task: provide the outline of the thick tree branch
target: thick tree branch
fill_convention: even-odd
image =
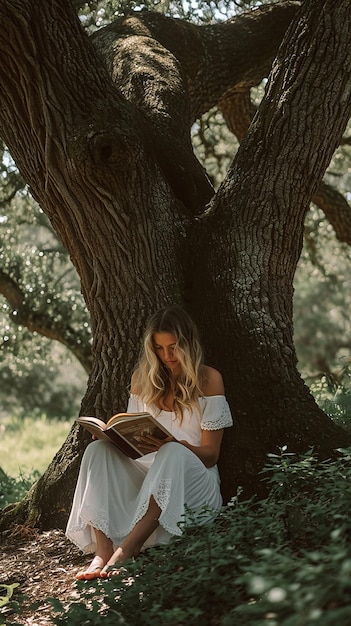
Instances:
[[[240,142],[246,137],[248,129],[257,110],[251,99],[250,95],[251,87],[247,85],[236,88],[227,92],[218,102],[218,106],[222,113],[229,130],[236,136],[239,142]]]
[[[50,339],[55,340],[66,346],[79,361],[87,373],[91,371],[92,360],[91,347],[89,342],[81,335],[75,331],[66,318],[60,322],[54,319],[52,315],[43,311],[38,312],[31,309],[27,304],[25,295],[19,286],[12,278],[2,271],[0,271],[0,294],[4,296],[12,309],[11,317],[12,321],[18,325],[24,326],[31,332],[35,332]]]
[[[347,243],[351,246],[351,208],[343,195],[327,183],[322,181],[313,196],[312,200],[324,213],[326,217],[334,229],[336,237],[339,241]],[[241,142],[246,136],[250,125],[257,110],[250,97],[250,86],[239,89],[234,89],[228,92],[219,102],[219,107],[223,114],[225,120],[229,129],[237,138]],[[347,143],[345,139],[341,141],[341,145]]]
[[[159,164],[174,193],[189,208],[196,212],[201,211],[213,196],[214,191],[203,169],[193,154],[190,138],[190,127],[195,120],[217,103],[223,95],[237,85],[255,84],[268,74],[270,66],[287,27],[300,6],[300,2],[285,2],[264,7],[221,24],[202,26],[191,24],[153,12],[145,11],[133,13],[96,32],[91,38],[100,56],[121,93],[141,111],[148,120],[150,141]]]
[[[20,309],[23,304],[24,300],[24,295],[16,282],[4,272],[0,271],[0,294],[4,296],[13,310]]]
[[[312,200],[324,213],[335,231],[336,236],[339,241],[344,242],[351,245],[351,208],[344,196],[335,189],[323,181],[322,181],[313,196]]]
[[[95,33],[92,39],[107,63],[110,73],[122,57],[130,76],[144,58],[143,69],[147,72],[148,64],[143,48],[146,39],[150,38],[155,40],[178,60],[182,74],[186,83],[189,96],[189,118],[184,121],[189,125],[216,104],[227,91],[238,85],[251,84],[258,84],[269,72],[271,64],[288,26],[301,6],[301,2],[293,1],[287,1],[270,5],[266,5],[222,23],[200,26],[165,16],[159,13],[144,11],[120,18],[107,27]],[[140,88],[133,98],[139,98],[138,104],[147,111],[150,103],[140,80]],[[169,77],[166,66],[159,56],[160,68],[164,67],[162,78],[166,83]],[[134,38],[128,52],[124,47],[124,41],[129,38]],[[120,80],[120,88],[128,94],[127,88]],[[168,108],[168,114],[178,114]]]
[[[81,290],[92,319],[94,365],[91,374],[83,409],[104,418],[125,405],[130,374],[138,356],[138,341],[149,313],[169,301],[176,301],[183,288],[186,259],[184,248],[189,245],[186,235],[187,219],[152,154],[145,117],[116,88],[81,25],[70,0],[1,0],[0,7],[2,42],[0,48],[0,132],[26,182],[66,247],[81,279]],[[187,212],[192,215],[194,209],[191,205]]]
[[[217,24],[203,27],[204,31],[201,35],[204,53],[199,60],[199,65],[196,76],[189,88],[193,114],[196,118],[218,103],[221,98],[225,98],[227,92],[235,88],[241,89],[245,86],[258,85],[264,77],[268,76],[272,63],[288,27],[300,9],[301,2],[288,1],[260,7],[254,10],[234,18],[223,24]]]

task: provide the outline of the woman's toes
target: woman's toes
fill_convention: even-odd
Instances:
[[[81,571],[77,573],[76,578],[78,580],[92,580],[98,578],[100,575],[101,570],[104,565],[103,559],[99,556],[95,556],[90,565],[86,569]]]
[[[107,566],[101,571],[100,576],[102,578],[109,578],[123,574],[127,571],[124,567],[119,567],[116,564]]]
[[[99,577],[101,572],[101,568],[97,567],[93,570],[90,570],[78,572],[76,576],[77,581],[78,580],[91,580],[95,579]]]

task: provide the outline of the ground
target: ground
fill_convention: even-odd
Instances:
[[[15,590],[14,599],[19,600],[20,596],[24,596],[21,614],[16,613],[6,604],[0,612],[0,624],[10,625],[21,624],[25,626],[52,626],[51,618],[52,606],[45,600],[50,597],[58,598],[63,603],[68,603],[77,599],[78,593],[75,581],[75,573],[89,562],[89,557],[85,556],[66,539],[62,531],[54,530],[42,533],[25,528],[17,528],[13,533],[2,533],[0,537],[0,560],[1,566],[0,585],[20,584]],[[35,602],[41,602],[40,606],[34,610],[30,605]],[[4,596],[7,591],[0,587],[0,596]]]

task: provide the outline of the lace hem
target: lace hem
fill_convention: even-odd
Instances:
[[[67,527],[65,533],[66,537],[84,554],[93,554],[96,549],[96,541],[93,534],[93,529],[99,530],[102,532],[113,541],[114,537],[109,537],[108,525],[95,520],[87,520],[89,521],[82,520],[82,523]]]
[[[201,426],[202,430],[210,430],[208,431],[215,430],[220,430],[224,428],[232,426],[232,423],[229,424],[223,421],[219,420],[215,421],[214,421],[203,423]]]
[[[201,426],[202,430],[217,430],[228,427],[232,426],[233,422],[230,412],[226,407],[223,407],[221,414],[214,419],[206,420],[202,421]]]
[[[98,511],[92,507],[85,507],[80,514],[80,523],[73,526],[67,527],[66,533],[70,534],[77,533],[81,532],[85,530],[90,526],[97,529],[101,531],[108,536],[109,530],[109,523],[107,514],[103,511]]]
[[[232,426],[233,420],[229,406],[224,396],[218,396],[215,403],[213,399],[209,399],[206,405],[201,423],[201,428],[204,430],[217,430]]]
[[[152,483],[149,488],[147,496],[139,505],[137,512],[132,523],[129,528],[123,531],[122,536],[127,536],[138,522],[143,518],[147,511],[149,506],[150,498],[152,495],[161,510],[159,521],[160,526],[166,531],[172,535],[182,536],[182,531],[179,527],[179,515],[174,515],[167,509],[169,505],[171,495],[172,483],[172,479],[161,479],[156,483]]]

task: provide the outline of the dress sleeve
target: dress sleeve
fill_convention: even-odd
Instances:
[[[228,427],[233,426],[233,420],[229,406],[225,396],[220,395],[216,396],[212,396],[204,397],[203,400],[204,405],[201,422],[201,428],[204,430],[217,430]]]

